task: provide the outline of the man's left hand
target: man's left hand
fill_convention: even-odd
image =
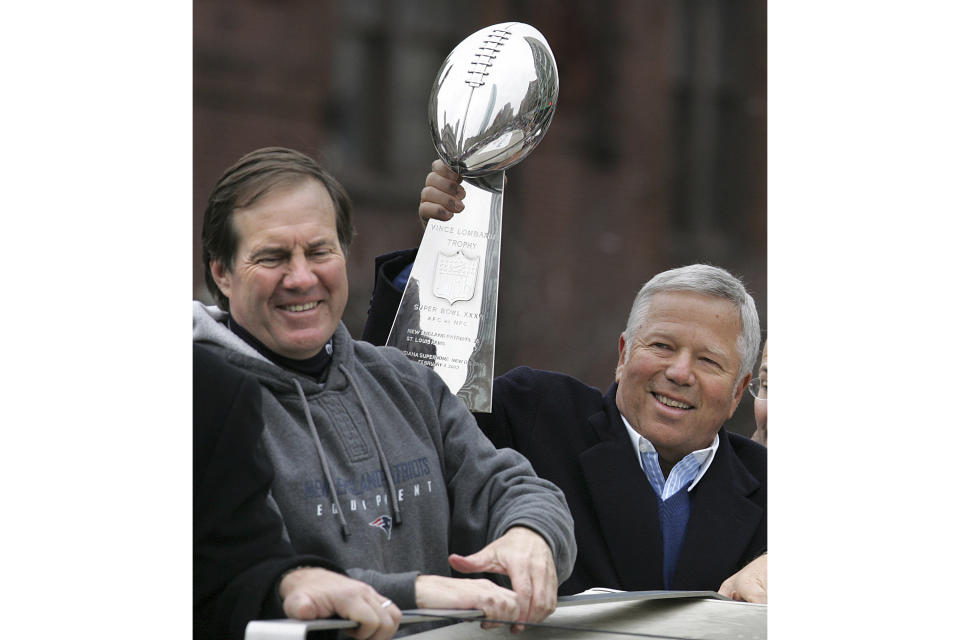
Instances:
[[[751,562],[736,573],[724,581],[719,590],[719,594],[735,600],[767,604],[767,554],[764,554]]]
[[[517,526],[509,529],[504,535],[471,556],[449,555],[449,563],[454,569],[465,574],[483,572],[503,574],[509,576],[513,590],[518,596],[519,612],[518,621],[540,622],[556,609],[558,580],[553,555],[548,544],[540,535],[528,528]],[[523,624],[512,626],[513,631],[523,630]]]

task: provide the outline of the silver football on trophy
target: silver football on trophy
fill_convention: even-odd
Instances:
[[[462,176],[476,177],[507,169],[522,160],[542,139],[553,117],[558,95],[558,72],[553,54],[543,35],[536,29],[524,23],[510,22],[494,25],[478,31],[465,39],[448,55],[437,76],[429,98],[428,119],[434,144],[442,160]]]

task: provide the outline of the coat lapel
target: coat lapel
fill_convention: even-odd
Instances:
[[[721,582],[737,570],[736,562],[743,556],[763,517],[763,509],[747,496],[759,489],[759,482],[734,455],[726,431],[721,429],[718,451],[707,473],[694,489],[691,515],[675,575],[674,588],[682,589],[686,583],[698,582],[701,586],[708,575],[717,583],[713,588],[719,588]]]
[[[643,590],[662,583],[662,554],[658,515],[658,501],[643,472],[615,404],[615,385],[604,398],[604,410],[590,417],[589,422],[600,441],[580,454],[580,465],[595,508],[599,526],[619,579],[619,588],[627,590]]]

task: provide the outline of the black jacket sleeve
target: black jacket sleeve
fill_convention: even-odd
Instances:
[[[193,446],[193,534],[194,638],[242,638],[248,621],[284,617],[277,590],[280,577],[288,570],[300,566],[318,566],[338,570],[322,558],[296,554],[282,534],[283,528],[281,518],[266,502],[274,471],[259,443],[262,427],[259,385],[255,379],[229,365],[212,350],[194,345]]]
[[[408,249],[383,255],[376,258],[375,265],[375,282],[368,313],[367,320],[362,333],[361,339],[375,345],[381,345],[385,344],[402,297],[403,291],[394,286],[392,281],[403,268],[414,261],[418,249]]]

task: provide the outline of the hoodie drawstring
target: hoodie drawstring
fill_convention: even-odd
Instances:
[[[347,539],[351,534],[338,499],[336,487],[333,482],[329,469],[329,465],[312,418],[309,406],[301,386],[297,380],[293,377],[293,382],[296,388],[302,403],[307,420],[310,427],[310,432],[319,455],[323,474],[332,495],[341,526],[343,537]]]
[[[385,477],[390,495],[390,501],[395,524],[401,524],[402,522],[397,494],[389,467],[388,462],[380,442],[368,409],[350,373],[344,365],[340,364],[338,367],[345,377],[347,381],[354,389],[362,409],[363,413],[371,432],[373,441],[379,457],[382,471]]]

